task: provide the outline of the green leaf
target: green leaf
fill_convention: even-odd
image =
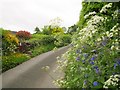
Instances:
[[[94,75],[90,74],[92,75],[88,78],[89,82],[91,82],[91,84],[94,80]]]

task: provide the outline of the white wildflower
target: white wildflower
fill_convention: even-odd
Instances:
[[[120,75],[114,75],[110,76],[110,78],[105,82],[104,83],[103,89],[104,88],[109,88],[109,86],[111,86],[115,87],[119,85],[118,82],[119,84],[120,79]]]
[[[84,17],[86,20],[89,16],[93,15],[97,15],[96,14],[95,10],[94,12],[90,12],[86,15]]]
[[[108,9],[112,7],[112,3],[110,3],[102,7],[102,10],[101,8],[100,13],[106,13]]]
[[[100,23],[100,22],[104,20],[104,18],[96,15],[92,17],[91,20],[90,20],[86,23],[89,25],[96,25]]]

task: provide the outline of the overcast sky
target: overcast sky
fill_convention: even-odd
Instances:
[[[59,17],[63,20],[62,25],[63,26],[67,27],[72,25],[76,23],[79,19],[79,16],[81,8],[81,1],[83,0],[0,0],[0,27],[7,29],[13,30],[16,31],[22,30],[26,30],[32,33],[34,32],[34,29],[37,25],[40,29],[41,28],[45,25],[49,24],[49,21],[57,17]]]

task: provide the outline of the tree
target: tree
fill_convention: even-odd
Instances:
[[[72,34],[77,31],[78,26],[74,24],[73,26],[68,27],[68,33],[71,34]]]
[[[36,32],[34,33],[41,33],[40,29],[37,27],[36,27],[34,31]]]
[[[47,26],[47,25],[42,28],[42,33],[48,35],[52,34],[52,32],[51,25]]]
[[[26,40],[31,38],[31,36],[30,32],[26,31],[21,31],[23,30],[19,31],[16,33],[16,35],[17,37],[22,40]]]

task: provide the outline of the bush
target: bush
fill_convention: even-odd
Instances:
[[[57,34],[56,36],[55,34],[55,39],[54,44],[58,47],[65,46],[71,43],[71,35],[67,34]]]
[[[56,26],[58,27],[53,27],[52,30],[52,34],[64,34],[64,30],[60,27]]]
[[[33,48],[36,47],[43,45],[46,45],[54,42],[54,40],[55,40],[53,36],[49,35],[35,34],[34,34],[31,39],[27,41],[27,42],[31,44]]]
[[[30,49],[32,48],[32,44],[25,42],[24,42],[20,43],[20,44],[16,50],[18,52],[24,53],[31,54]]]
[[[9,56],[3,56],[2,59],[2,72],[4,72],[12,68],[13,68],[18,65],[24,62],[25,61],[31,59],[29,58],[31,57],[26,54],[17,53],[13,54]]]
[[[22,40],[26,40],[31,38],[31,36],[30,32],[26,31],[18,31],[16,34],[17,37]]]
[[[3,28],[2,33],[2,49],[3,53],[2,51],[3,55],[6,55],[12,53],[10,52],[15,52],[16,49],[19,43],[19,41],[17,37],[9,31],[8,30],[4,30]]]

